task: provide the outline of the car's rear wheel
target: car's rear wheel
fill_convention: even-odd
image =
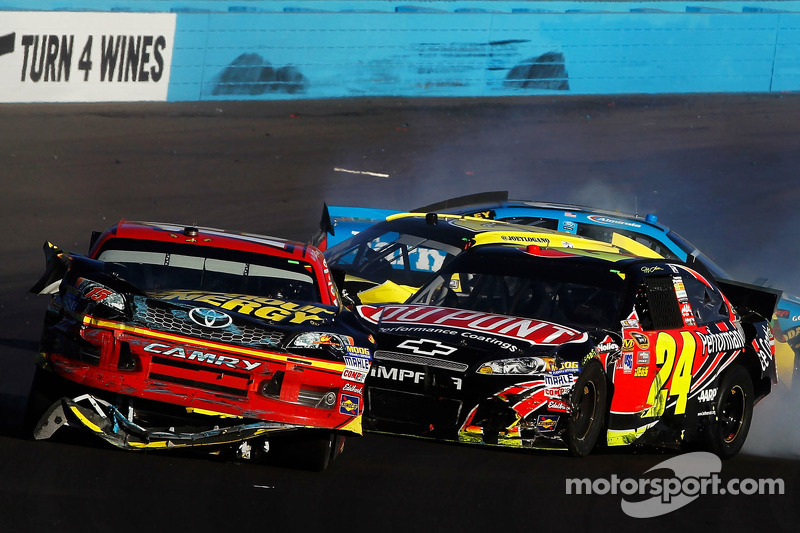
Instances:
[[[716,402],[715,418],[709,425],[707,442],[709,449],[723,459],[731,458],[740,451],[748,434],[752,419],[754,400],[754,391],[751,378],[746,369],[740,365],[734,364],[724,373],[718,391]]]
[[[607,386],[605,376],[601,366],[598,361],[590,361],[582,370],[574,386],[571,404],[572,414],[568,421],[566,435],[566,444],[571,454],[579,458],[587,455],[591,452],[598,440],[604,425],[607,393]]]

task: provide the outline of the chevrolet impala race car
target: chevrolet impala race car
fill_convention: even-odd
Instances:
[[[326,250],[324,254],[336,278],[346,304],[371,303],[398,303],[404,301],[431,276],[459,254],[473,246],[494,243],[536,244],[615,253],[620,253],[620,249],[607,243],[557,231],[457,215],[447,215],[404,213],[390,216],[385,221],[369,226],[346,240]]]
[[[31,292],[54,295],[45,317],[40,352],[25,420],[36,439],[48,438],[62,426],[87,429],[112,445],[126,449],[228,449],[242,458],[290,444],[307,450],[307,465],[321,469],[340,452],[346,435],[361,435],[363,384],[370,366],[374,342],[352,313],[342,307],[322,254],[312,246],[270,237],[164,224],[123,221],[94,237],[88,256],[64,252],[47,243],[48,269]]]
[[[652,214],[642,216],[576,205],[508,199],[508,191],[493,191],[450,199],[414,209],[415,212],[457,214],[549,229],[613,244],[635,255],[648,256],[649,249],[664,258],[683,261],[697,269],[703,269],[716,279],[732,279],[729,274],[689,242],[662,223]],[[791,388],[793,379],[800,380],[800,298],[783,292],[772,321],[775,329],[777,366],[780,381]],[[314,238],[323,248],[335,246],[339,242],[398,212],[394,210],[357,207],[325,206],[319,232]]]
[[[577,457],[588,454],[596,445],[701,445],[726,458],[739,452],[747,436],[755,403],[768,394],[776,380],[773,337],[769,322],[779,293],[740,284],[711,281],[683,263],[580,250],[489,245],[473,248],[450,262],[403,305],[361,305],[356,310],[376,334],[377,346],[367,382],[365,425],[367,429],[480,444],[528,448],[566,448]]]

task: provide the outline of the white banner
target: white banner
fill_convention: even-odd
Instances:
[[[168,90],[176,21],[175,13],[33,12],[3,12],[0,16],[0,102],[77,102],[126,101],[166,101]]]

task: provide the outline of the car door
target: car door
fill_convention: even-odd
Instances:
[[[651,275],[645,276],[637,289],[634,310],[629,320],[623,321],[621,356],[612,369],[615,394],[612,400],[609,428],[609,444],[625,444],[631,442],[664,417],[682,417],[687,414],[696,415],[705,402],[713,400],[715,378],[727,359],[733,356],[740,343],[738,330],[730,320],[730,311],[718,291],[696,278],[687,268],[666,266],[641,267],[652,270]]]

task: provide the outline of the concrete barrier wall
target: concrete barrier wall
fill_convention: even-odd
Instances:
[[[794,91],[800,87],[800,2],[553,2],[541,1],[425,2],[308,0],[196,1],[161,0],[119,1],[84,0],[35,2],[39,12],[30,12],[28,2],[0,2],[0,101],[189,100],[225,100],[400,96],[407,97],[508,96],[512,95]],[[67,68],[67,60],[61,57],[73,35],[70,78],[58,77],[56,67]],[[94,70],[78,67],[90,39]],[[117,63],[127,65],[123,76],[117,64],[113,77],[109,75],[115,48],[121,50]],[[169,64],[159,68],[155,53]],[[33,80],[39,63],[44,74]]]

